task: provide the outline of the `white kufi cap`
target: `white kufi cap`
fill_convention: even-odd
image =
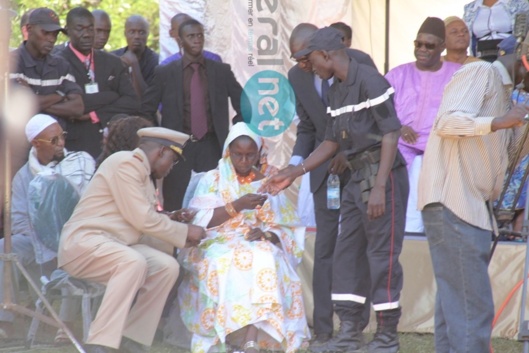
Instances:
[[[44,130],[49,126],[55,123],[58,123],[56,119],[55,119],[49,115],[43,114],[37,114],[30,119],[26,125],[25,129],[25,133],[28,140],[30,142]]]

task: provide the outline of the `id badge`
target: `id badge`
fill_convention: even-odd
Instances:
[[[98,84],[99,83],[93,82],[91,83],[85,84],[85,93],[88,94],[92,94],[99,93]]]

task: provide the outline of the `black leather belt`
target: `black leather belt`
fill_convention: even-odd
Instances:
[[[209,132],[205,134],[201,139],[197,139],[196,137],[191,134],[190,135],[189,143],[190,142],[198,142],[207,140],[215,136],[215,133],[213,132]]]
[[[377,149],[369,151],[369,150],[356,154],[348,160],[349,168],[353,171],[361,170],[362,169],[369,165],[378,163],[380,161],[381,153],[381,149],[377,147]]]

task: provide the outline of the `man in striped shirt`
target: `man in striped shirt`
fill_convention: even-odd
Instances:
[[[494,224],[491,203],[497,198],[501,190],[508,161],[508,148],[513,136],[513,128],[523,125],[524,117],[528,117],[529,109],[524,106],[516,106],[509,111],[509,103],[499,71],[488,62],[478,61],[462,66],[445,88],[443,98],[426,147],[419,183],[418,207],[422,212],[426,235],[428,239],[438,291],[435,310],[435,347],[437,353],[460,352],[488,352],[489,348],[494,310],[491,287],[487,271],[491,244],[491,234]],[[521,81],[514,80],[516,85]]]

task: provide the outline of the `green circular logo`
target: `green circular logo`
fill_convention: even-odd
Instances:
[[[287,78],[283,75],[276,71],[270,70],[264,70],[253,75],[247,82],[244,87],[243,95],[246,95],[247,99],[241,99],[241,112],[244,120],[255,133],[265,137],[271,137],[276,136],[282,133],[289,127],[293,120],[295,113],[295,94]]]

